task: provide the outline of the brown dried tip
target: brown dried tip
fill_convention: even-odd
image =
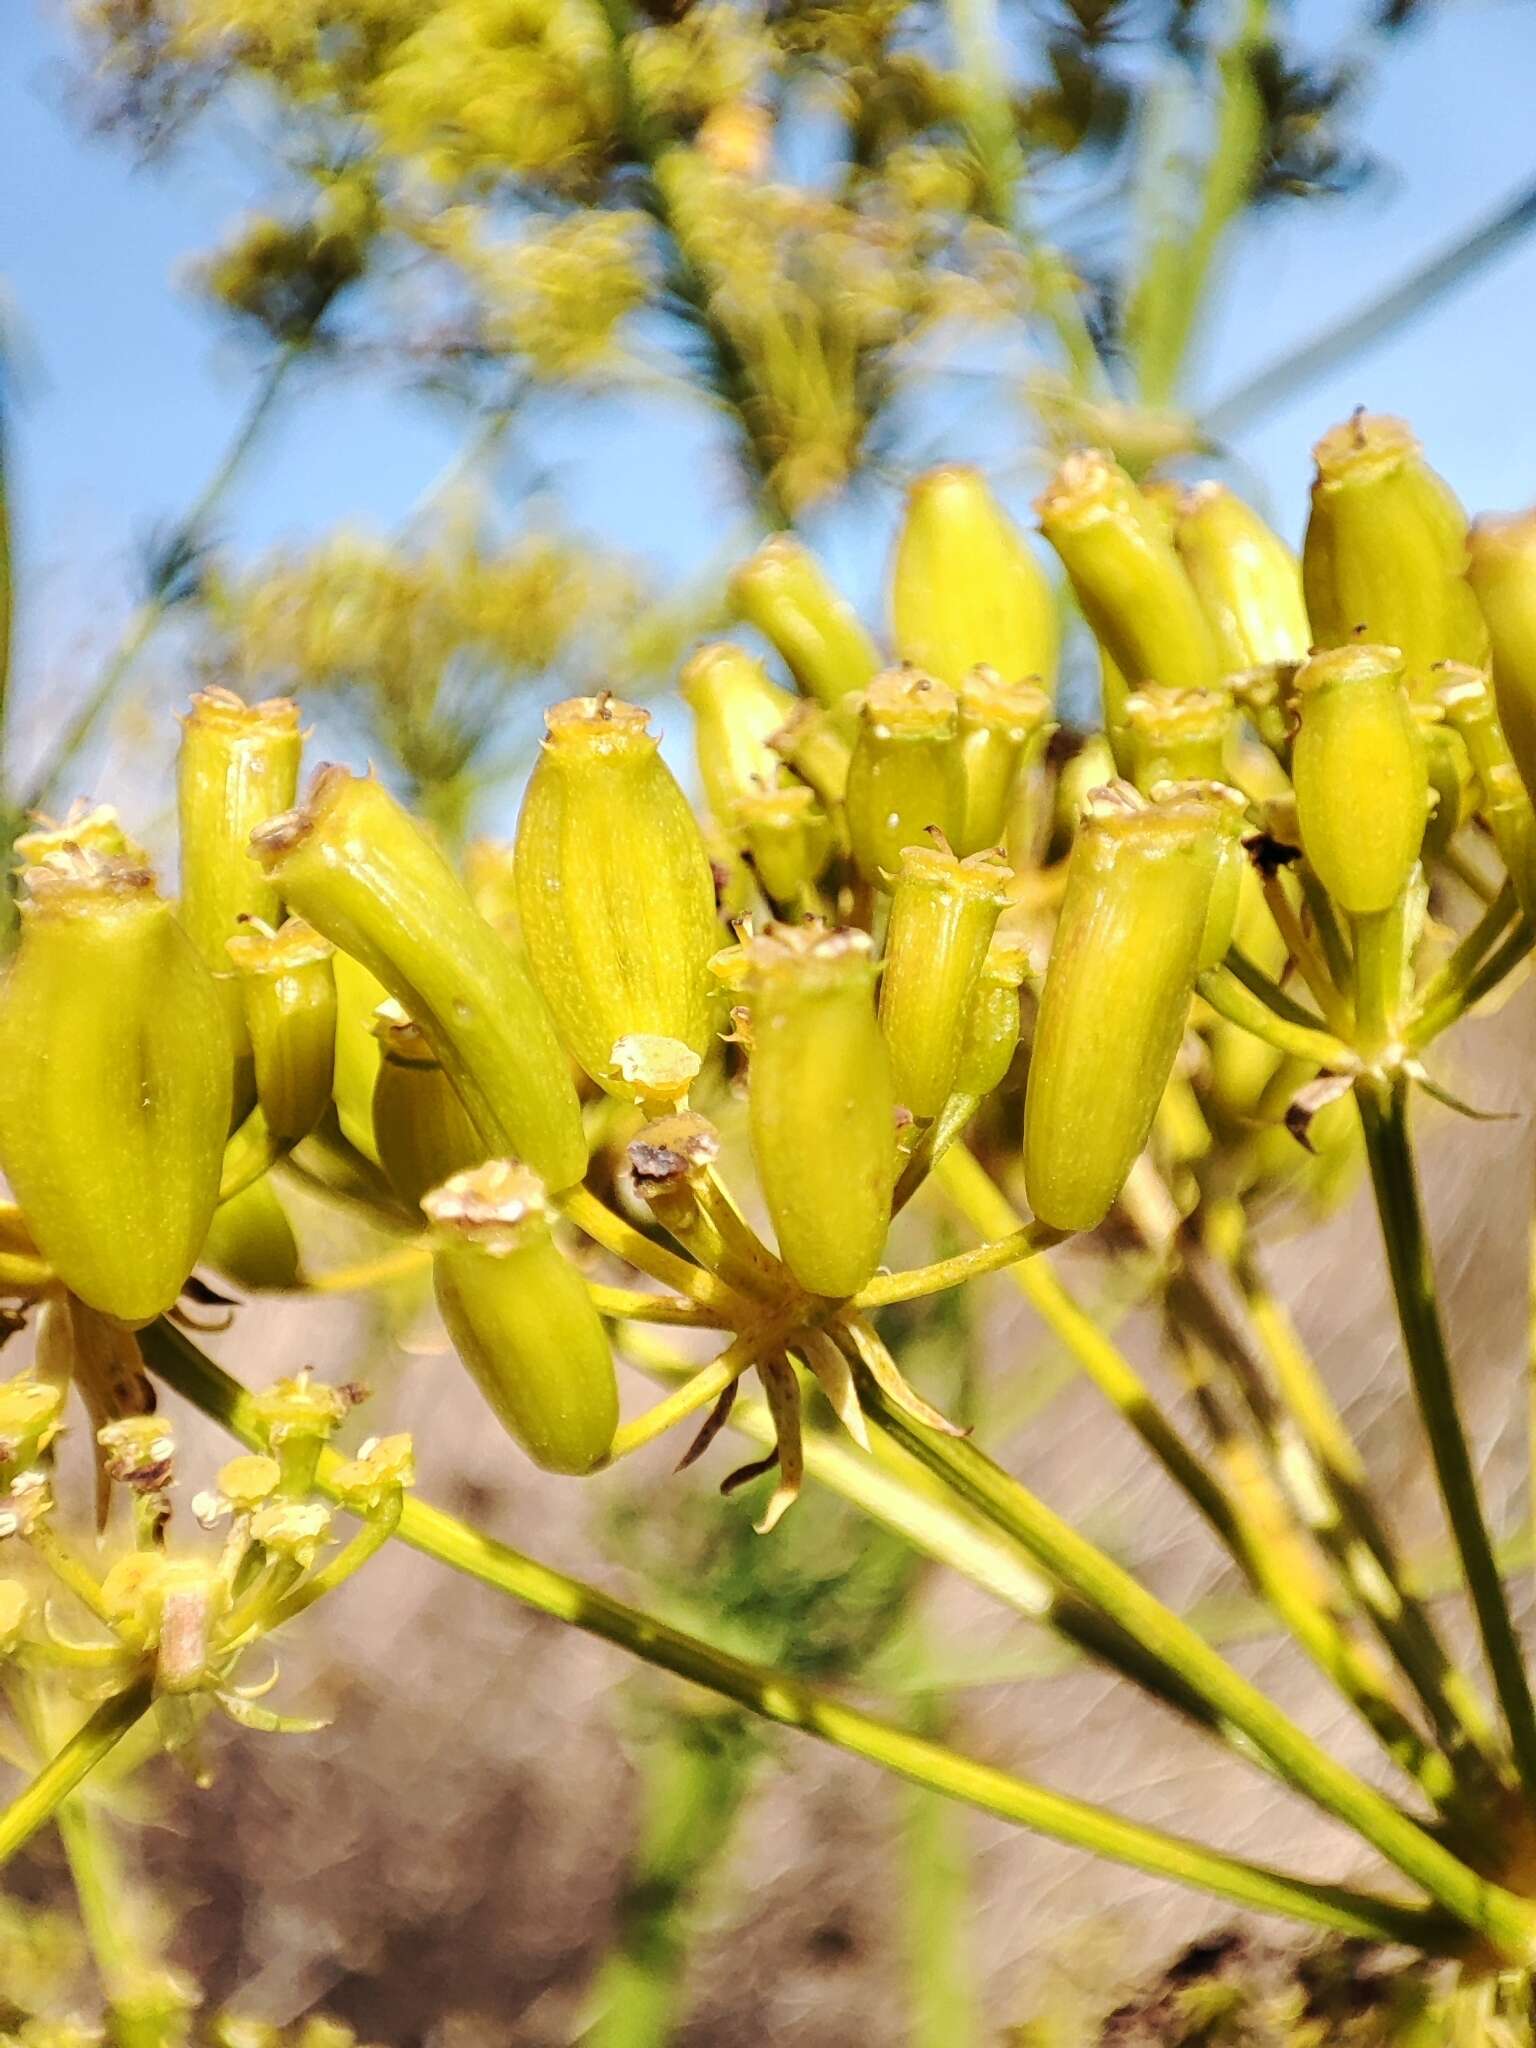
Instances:
[[[957,729],[958,698],[942,681],[908,664],[881,671],[870,683],[860,699],[860,715],[878,738],[940,739]]]
[[[1068,453],[1050,482],[1034,503],[1036,512],[1044,523],[1087,522],[1106,509],[1118,494],[1122,476],[1112,456],[1102,449],[1084,448]]]
[[[998,670],[983,664],[971,669],[960,683],[958,694],[959,721],[962,731],[976,730],[997,733],[1020,743],[1043,727],[1051,711],[1051,700],[1037,678],[1006,679]]]
[[[325,960],[334,954],[334,946],[303,919],[289,916],[276,931],[259,918],[242,916],[240,930],[226,941],[226,949],[234,965],[245,975],[281,975]]]
[[[674,1189],[706,1170],[720,1154],[719,1131],[703,1116],[690,1112],[659,1119],[647,1125],[627,1147],[628,1165],[637,1190],[644,1198]]]
[[[387,1057],[409,1065],[436,1066],[439,1062],[420,1028],[395,998],[387,998],[374,1009],[368,1025]]]
[[[505,1255],[547,1231],[551,1213],[543,1181],[530,1169],[515,1161],[501,1158],[457,1174],[422,1199],[422,1209],[434,1225],[460,1239],[471,1241],[494,1255]]]
[[[322,763],[317,766],[304,802],[263,822],[251,833],[250,848],[253,855],[269,870],[313,832],[347,787],[358,779],[342,764]]]
[[[644,708],[616,697],[606,690],[596,695],[571,697],[550,707],[544,712],[549,745],[579,747],[601,752],[640,746],[653,750],[659,742],[648,730],[650,713]]]
[[[233,691],[221,685],[213,685],[192,695],[189,709],[182,722],[193,720],[203,725],[240,733],[289,733],[299,729],[300,709],[296,700],[287,696],[274,697],[251,704]]]
[[[56,913],[97,912],[113,904],[158,902],[154,872],[141,859],[125,855],[108,855],[70,844],[46,852],[39,861],[22,869],[19,878],[23,892],[23,907],[26,911]]]
[[[1327,431],[1312,448],[1320,480],[1325,483],[1366,481],[1389,471],[1421,453],[1421,444],[1408,423],[1400,417],[1370,413],[1358,406],[1349,418]]]

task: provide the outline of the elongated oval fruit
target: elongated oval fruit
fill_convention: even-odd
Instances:
[[[863,932],[811,925],[772,927],[745,947],[745,992],[750,1016],[749,1123],[755,1163],[782,1257],[800,1285],[815,1294],[841,1299],[854,1293],[872,1276],[879,1262],[889,1224],[896,1164],[896,1138],[889,1056],[875,1014],[872,945]]]
[[[1500,720],[1490,676],[1486,671],[1464,664],[1447,664],[1441,671],[1435,697],[1450,725],[1462,741],[1476,781],[1476,795],[1469,799],[1485,816],[1522,907],[1529,917],[1536,908],[1536,816],[1529,791]],[[1529,737],[1536,741],[1535,723]]]
[[[878,675],[860,701],[858,726],[843,803],[854,858],[867,881],[888,888],[893,884],[904,848],[930,842],[937,831],[951,844],[963,835],[967,795],[964,758],[959,741],[958,702],[953,691],[919,670],[896,668]]]
[[[1103,451],[1082,450],[1068,456],[1037,506],[1043,531],[1063,562],[1084,616],[1111,661],[1116,678],[1132,689],[1149,681],[1184,690],[1214,687],[1222,670],[1216,642],[1195,591],[1173,545],[1166,513],[1147,502],[1128,475]]]
[[[391,998],[376,1011],[373,1026],[382,1054],[373,1094],[374,1151],[394,1191],[410,1211],[419,1207],[428,1192],[484,1160],[485,1144],[422,1031]]]
[[[488,1154],[516,1150],[554,1190],[571,1186],[585,1171],[586,1147],[575,1084],[543,998],[518,957],[475,911],[462,883],[420,827],[377,781],[328,765],[318,772],[304,806],[270,821],[253,836],[253,846],[286,900],[311,924],[370,971],[422,1029],[480,1132]]]
[[[903,854],[891,906],[879,1000],[879,1020],[890,1054],[895,1098],[917,1117],[935,1117],[956,1088],[961,1056],[982,970],[997,922],[1007,901],[1011,870],[987,854],[962,859],[937,847],[909,847]]]
[[[0,990],[0,1161],[39,1249],[67,1287],[93,1308],[126,1324],[145,1323],[172,1305],[196,1261],[217,1202],[224,1144],[231,1116],[232,1056],[223,1002],[212,975],[142,866],[76,853],[25,871],[19,944]]]
[[[427,1195],[422,1205],[431,1225],[435,1293],[449,1337],[499,1421],[535,1462],[551,1472],[579,1476],[598,1468],[608,1456],[618,1422],[617,1384],[609,1340],[585,1285],[551,1239],[549,1206],[538,1178],[514,1162],[499,1159],[458,1175]]]
[[[1177,502],[1173,528],[1176,549],[1213,634],[1223,676],[1304,660],[1312,643],[1297,556],[1251,507],[1220,483],[1204,482],[1183,493]]]
[[[1010,682],[1032,680],[1049,694],[1054,689],[1059,633],[1056,603],[1049,581],[1028,543],[1007,517],[978,470],[956,465],[928,471],[911,485],[896,549],[891,592],[893,639],[898,659],[931,673],[956,690],[970,670],[985,664]]]
[[[850,604],[838,592],[815,557],[800,542],[786,535],[776,535],[764,543],[731,577],[731,595],[739,617],[762,633],[783,659],[803,693],[838,711],[850,693],[864,689],[881,665],[877,647]]]
[[[1409,695],[1425,694],[1433,688],[1435,665],[1447,660],[1480,663],[1487,660],[1487,632],[1467,582],[1467,521],[1449,485],[1424,461],[1421,446],[1404,420],[1360,411],[1325,435],[1315,446],[1316,474],[1303,556],[1306,603],[1315,645],[1323,649],[1365,643],[1399,648]]]
[[[1491,670],[1500,724],[1528,794],[1536,801],[1536,510],[1516,515],[1483,517],[1474,522],[1468,540],[1468,578],[1487,626],[1491,652]]]
[[[658,751],[644,709],[605,696],[567,700],[546,712],[548,734],[523,799],[516,839],[516,873],[524,941],[536,977],[569,1050],[593,1080],[614,1093],[626,1092],[612,1065],[616,1041],[637,1033],[678,1039],[702,1059],[714,1038],[716,1011],[708,960],[719,944],[712,871],[696,818]]]
[[[1144,795],[1164,781],[1219,780],[1225,771],[1225,753],[1236,724],[1234,702],[1227,690],[1174,690],[1150,684],[1126,698],[1122,714],[1128,743],[1132,779]]]
[[[798,783],[786,786],[761,788],[741,795],[734,806],[733,821],[761,889],[778,913],[794,916],[810,896],[834,849],[834,830],[811,787]]]
[[[1114,785],[1091,800],[1070,858],[1066,888],[1040,1003],[1027,1086],[1024,1143],[1025,1186],[1034,1216],[1060,1231],[1091,1230],[1103,1221],[1146,1142],[1183,1036],[1206,930],[1219,853],[1218,832],[1209,817],[1187,807],[1146,804],[1124,785]]]
[[[1428,809],[1428,775],[1424,749],[1404,688],[1401,657],[1393,647],[1359,646],[1330,650],[1311,658],[1298,672],[1295,683],[1301,724],[1293,747],[1292,772],[1302,844],[1313,871],[1340,907],[1357,917],[1383,912],[1396,903],[1420,855]]]
[[[244,917],[274,926],[282,916],[279,893],[251,855],[250,836],[259,825],[295,804],[303,740],[298,704],[286,697],[250,705],[228,689],[214,687],[195,694],[184,720],[176,773],[181,856],[180,921],[218,981],[228,1010],[232,1041],[242,1055],[248,1048],[242,994],[225,947]]]
[[[314,1129],[331,1104],[336,1052],[337,1000],[333,945],[300,918],[288,918],[277,932],[252,919],[227,942],[226,952],[237,973],[248,1040],[252,1048],[257,1102],[270,1132],[281,1144],[295,1144]]]
[[[998,846],[1005,838],[1015,796],[1025,771],[1038,760],[1052,731],[1049,700],[1043,688],[1029,682],[1008,682],[994,669],[979,665],[962,678],[958,692],[958,722],[966,793],[962,828],[954,849],[964,855]]]
[[[705,796],[715,821],[728,830],[732,825],[738,800],[759,790],[777,785],[783,763],[769,741],[786,726],[799,701],[773,683],[758,660],[731,642],[715,642],[698,649],[683,666],[678,688],[693,713],[695,751]]]
[[[956,1092],[980,1100],[991,1094],[1007,1076],[1018,1047],[1021,1032],[1020,989],[1028,974],[1028,956],[1022,941],[1014,934],[998,934],[983,963],[965,1031],[955,1081]]]

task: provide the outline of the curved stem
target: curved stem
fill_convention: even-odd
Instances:
[[[585,1186],[579,1184],[558,1197],[558,1204],[569,1220],[611,1254],[699,1304],[724,1311],[730,1327],[738,1326],[751,1311],[741,1297],[712,1273],[655,1242],[609,1208]]]
[[[1371,1174],[1405,1349],[1448,1520],[1460,1554],[1485,1654],[1510,1735],[1514,1757],[1528,1794],[1536,1795],[1536,1706],[1484,1518],[1472,1457],[1461,1418],[1439,1308],[1432,1259],[1420,1203],[1408,1129],[1408,1084],[1400,1078],[1393,1085],[1356,1091]]]
[[[1413,1904],[1301,1879],[1133,1822],[971,1759],[844,1703],[771,1667],[736,1657],[477,1532],[440,1510],[411,1499],[405,1505],[398,1534],[412,1547],[537,1610],[614,1644],[772,1722],[799,1730],[925,1786],[1056,1839],[1253,1908],[1373,1940],[1405,1942],[1428,1951],[1456,1944],[1442,1917]],[[143,1332],[147,1351],[168,1384],[248,1443],[259,1444],[250,1397],[180,1332],[162,1321]],[[326,1453],[319,1469],[322,1490],[332,1454]]]
[[[0,1816],[0,1868],[55,1814],[60,1806],[149,1708],[153,1697],[152,1680],[146,1675],[104,1701]]]
[[[1223,1018],[1284,1053],[1334,1071],[1350,1071],[1357,1063],[1353,1051],[1341,1040],[1318,1026],[1299,1023],[1276,1012],[1246,981],[1224,964],[1201,975],[1198,986],[1200,996]]]
[[[1066,1234],[1038,1222],[1028,1223],[1003,1238],[931,1264],[903,1272],[878,1274],[854,1299],[855,1308],[871,1309],[912,1300],[953,1288],[977,1276],[1015,1266],[1063,1240]]]

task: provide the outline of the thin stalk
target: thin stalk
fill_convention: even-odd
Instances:
[[[1350,1071],[1356,1063],[1355,1054],[1343,1041],[1317,1026],[1300,1024],[1279,1013],[1230,968],[1222,964],[1199,977],[1199,994],[1220,1016],[1287,1055],[1336,1071]]]
[[[1288,894],[1283,876],[1275,875],[1264,879],[1263,891],[1268,908],[1291,957],[1329,1029],[1342,1038],[1349,1038],[1351,1023],[1347,1003],[1339,992],[1340,984],[1329,964],[1303,926],[1299,915]]]
[[[1068,1586],[1157,1651],[1236,1729],[1243,1733],[1291,1785],[1350,1828],[1439,1903],[1517,1962],[1536,1961],[1536,1908],[1482,1878],[1385,1797],[1339,1763],[1134,1578],[969,1442],[938,1435],[902,1412],[870,1381],[861,1391],[867,1415]]]
[[[38,1831],[55,1817],[61,1805],[149,1709],[153,1696],[152,1679],[146,1674],[103,1702],[0,1815],[0,1868]]]
[[[1353,922],[1355,957],[1355,1042],[1360,1058],[1368,1063],[1378,1060],[1396,1038],[1404,979],[1404,916],[1402,900],[1384,912],[1356,917]]]
[[[707,1308],[685,1298],[591,1283],[587,1290],[594,1305],[605,1318],[623,1321],[631,1320],[664,1325],[710,1329],[731,1328],[732,1324],[722,1321],[723,1310]]]
[[[1370,1170],[1406,1354],[1447,1517],[1461,1559],[1484,1650],[1524,1786],[1536,1796],[1536,1707],[1483,1514],[1471,1453],[1461,1419],[1439,1308],[1431,1253],[1420,1203],[1408,1125],[1408,1084],[1400,1078],[1394,1084],[1357,1093]]]
[[[690,1415],[714,1404],[766,1350],[772,1348],[771,1333],[757,1333],[739,1338],[715,1360],[698,1371],[680,1388],[637,1418],[618,1427],[607,1460],[611,1464],[650,1443]]]
[[[901,1887],[907,1990],[908,2048],[978,2048],[985,2038],[969,1938],[974,1915],[966,1816],[927,1788],[912,1786],[903,1803],[900,1850],[906,1878]],[[947,1716],[942,1702],[930,1695],[915,1701],[914,1723],[923,1733],[943,1737]]]
[[[859,1309],[872,1309],[920,1298],[958,1286],[977,1276],[1015,1266],[1063,1240],[1066,1234],[1039,1223],[1029,1223],[996,1241],[910,1271],[878,1274],[854,1299]]]
[[[118,646],[101,671],[94,688],[59,737],[18,806],[20,816],[42,808],[53,798],[63,777],[91,736],[169,609],[174,591],[167,580],[140,604]],[[182,521],[180,531],[194,541],[238,474],[269,419],[300,349],[292,345],[281,348],[264,372],[227,450]]]
[[[1457,1938],[1441,1916],[1418,1905],[1301,1879],[1133,1822],[971,1759],[844,1703],[777,1670],[739,1658],[501,1544],[423,1502],[407,1500],[398,1533],[410,1546],[534,1609],[610,1642],[769,1721],[799,1730],[895,1773],[1035,1831],[1250,1907],[1374,1941],[1400,1941],[1434,1952]],[[142,1337],[156,1370],[183,1397],[253,1447],[261,1442],[251,1398],[175,1327],[162,1321],[148,1327]],[[1487,1886],[1477,1925],[1527,1952],[1533,1942],[1524,1906]],[[51,1802],[69,1792],[89,1762],[72,1771]],[[322,1490],[334,1458],[327,1452],[319,1465]],[[7,1840],[6,1817],[0,1817],[0,1852]]]
[[[1412,1050],[1421,1050],[1501,984],[1536,946],[1536,921],[1523,915],[1503,940],[1466,978],[1461,988],[1449,990],[1437,1000],[1422,1007],[1404,1036]]]
[[[1488,954],[1518,914],[1518,902],[1512,885],[1507,880],[1442,966],[1428,981],[1418,998],[1409,1030],[1412,1036],[1421,1017],[1438,1009],[1447,1001],[1456,1002]]]
[[[579,1185],[558,1196],[559,1205],[569,1220],[611,1254],[701,1305],[726,1311],[729,1325],[738,1326],[750,1312],[748,1303],[710,1272],[653,1241],[609,1208],[585,1186]]]
[[[305,1275],[302,1284],[306,1291],[322,1293],[346,1293],[361,1292],[428,1270],[432,1253],[422,1245],[408,1243],[393,1248],[371,1258]]]

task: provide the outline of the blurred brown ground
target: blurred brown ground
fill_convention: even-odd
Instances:
[[[567,2048],[607,1940],[632,1824],[633,1772],[617,1727],[625,1658],[394,1546],[285,1648],[282,1698],[335,1719],[323,1735],[285,1740],[219,1733],[212,1789],[172,1788],[145,1840],[147,1865],[181,1917],[175,1952],[218,1998],[277,2019],[323,2006],[390,2048]],[[784,1733],[775,1736],[723,1887],[710,1901],[694,1952],[681,2048],[839,2048],[904,2040],[898,1787],[870,1767]],[[1523,990],[1498,1017],[1472,1023],[1437,1057],[1437,1076],[1483,1108],[1516,1111],[1513,1121],[1471,1123],[1425,1103],[1419,1113],[1426,1192],[1461,1379],[1496,1527],[1509,1528],[1524,1499],[1531,992]],[[959,1746],[1150,1821],[1322,1877],[1372,1877],[1352,1839],[1114,1682],[1086,1668],[1061,1677],[958,1695]],[[1062,2001],[1101,2009],[1191,1939],[1234,1921],[1228,1908],[969,1815],[976,1897],[970,1944],[991,2037]],[[1270,1266],[1345,1409],[1403,1545],[1417,1554],[1440,1543],[1440,1526],[1395,1340],[1373,1217],[1360,1192],[1324,1230],[1272,1246]],[[1232,1582],[1208,1539],[1091,1389],[1075,1383],[1031,1430],[998,1449],[1012,1469],[1138,1567],[1147,1585],[1179,1607]],[[367,1419],[416,1432],[422,1493],[540,1558],[625,1590],[582,1527],[597,1492],[544,1478],[510,1452],[448,1359],[416,1358]],[[345,1304],[248,1308],[220,1355],[254,1382],[309,1362],[324,1371],[359,1370]],[[1266,1641],[1233,1651],[1235,1661],[1350,1763],[1375,1773],[1371,1743],[1286,1647]],[[1027,1641],[1026,1629],[969,1588],[946,1578],[930,1590],[933,1637],[971,1653]],[[1038,1340],[1026,1311],[995,1283],[986,1356],[998,1375]],[[1135,1358],[1166,1388],[1153,1330],[1142,1316],[1121,1331]],[[668,1481],[674,1447],[660,1445],[639,1483],[712,1488],[712,1468]],[[222,1451],[189,1431],[186,1468],[202,1474]],[[42,1848],[28,1884],[47,1889],[55,1865]]]

